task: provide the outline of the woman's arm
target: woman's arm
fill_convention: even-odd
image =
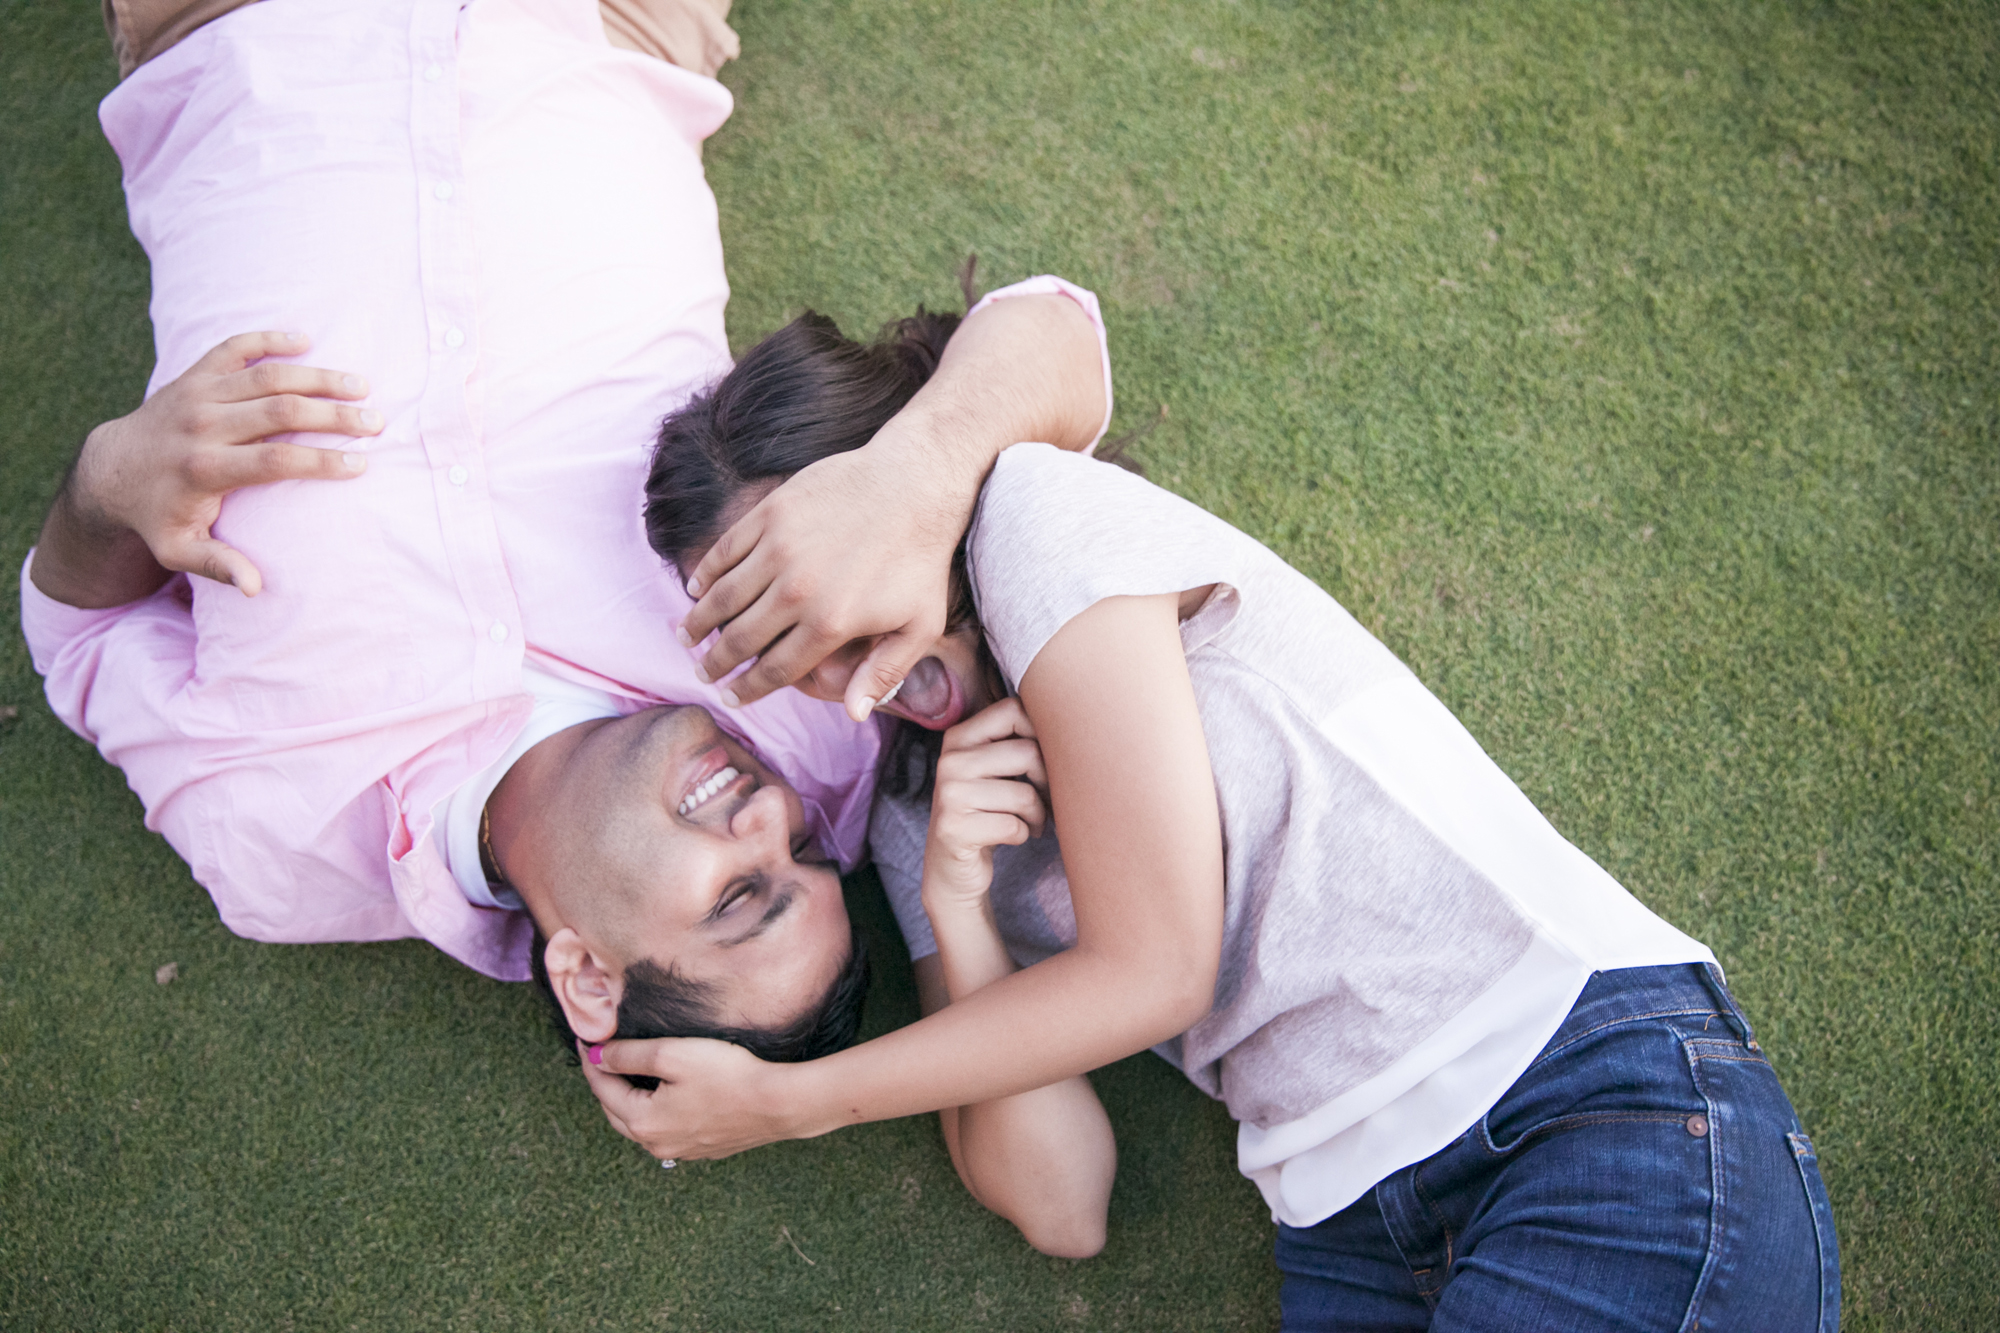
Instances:
[[[1220,821],[1206,747],[1179,636],[1176,596],[1106,598],[1072,620],[1043,648],[1022,683],[1021,697],[1042,745],[1079,928],[1076,946],[1033,967],[1002,978],[919,1022],[828,1058],[797,1065],[766,1064],[725,1043],[692,1040],[610,1043],[587,1075],[616,1127],[660,1157],[719,1157],[782,1138],[809,1137],[851,1124],[986,1102],[1055,1083],[1148,1048],[1187,1029],[1211,1009],[1222,936],[1223,864]],[[641,1093],[608,1073],[645,1074],[665,1080],[657,1090]]]
[[[1109,1201],[1116,1168],[1116,1146],[1109,1120],[1087,1077],[1081,1075],[1000,1100],[939,1111],[941,1127],[953,1165],[969,1192],[986,1208],[1013,1223],[1032,1247],[1051,1256],[1077,1259],[1095,1256],[1104,1246]],[[934,1013],[950,1003],[939,958],[931,955],[914,964],[923,1013]]]
[[[937,769],[922,880],[923,904],[939,951],[915,964],[923,1013],[935,1013],[1018,971],[1004,943],[991,898],[994,846],[1020,844],[1045,831],[1047,777],[1031,726],[1018,700],[1006,699],[946,732]],[[1080,1075],[1014,1096],[939,1112],[953,1164],[968,1189],[984,1206],[1014,1223],[1034,1248],[1058,1257],[1087,1258],[1102,1249],[1117,1151],[1108,1119],[1086,1076]]]

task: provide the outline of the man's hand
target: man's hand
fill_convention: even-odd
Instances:
[[[692,647],[720,624],[723,630],[700,667],[707,678],[718,679],[752,656],[759,661],[724,690],[725,703],[748,702],[802,678],[840,647],[857,638],[877,640],[850,682],[846,703],[850,714],[860,721],[932,646],[943,632],[952,555],[970,517],[977,484],[968,492],[942,449],[919,437],[923,425],[898,415],[865,448],[814,462],[763,499],[709,550],[688,583],[702,598],[682,628],[683,641]]]
[[[700,600],[683,627],[690,648],[719,628],[723,631],[700,665],[708,680],[719,680],[754,656],[759,662],[731,683],[724,701],[748,703],[805,676],[833,651],[855,640],[873,640],[866,658],[850,678],[845,701],[849,715],[861,721],[929,649],[944,626],[951,557],[970,520],[983,480],[1001,449],[1028,439],[1081,450],[1095,438],[1107,410],[1096,329],[1081,307],[1064,295],[1034,294],[999,300],[959,326],[931,380],[866,447],[807,467],[763,499],[708,552],[689,579],[689,592]]]
[[[271,441],[270,436],[294,431],[370,437],[382,430],[381,414],[343,402],[366,396],[369,386],[357,376],[263,359],[304,353],[311,344],[302,334],[263,332],[237,335],[218,346],[134,412],[93,429],[45,522],[30,575],[37,587],[55,600],[87,609],[121,605],[151,593],[176,570],[199,574],[256,596],[263,578],[248,558],[210,535],[225,495],[242,487],[296,479],[350,480],[366,468],[364,456]]]
[[[728,1042],[682,1038],[610,1042],[584,1051],[584,1074],[613,1128],[658,1159],[716,1159],[799,1135],[776,1102],[776,1082],[797,1067],[771,1064]],[[661,1080],[653,1091],[637,1089],[619,1075],[647,1076]]]
[[[992,883],[992,848],[1001,845],[1017,845],[1042,834],[1046,824],[1047,775],[1032,726],[1018,699],[1008,697],[945,732],[934,785],[933,807],[924,859],[922,890],[925,907],[935,916],[954,907],[981,907]]]

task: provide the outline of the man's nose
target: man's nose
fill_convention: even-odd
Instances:
[[[774,829],[783,832],[788,824],[786,804],[783,794],[775,785],[765,785],[757,790],[733,815],[730,823],[731,833],[739,839],[755,839],[767,835]]]

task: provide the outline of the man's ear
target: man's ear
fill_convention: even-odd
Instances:
[[[583,1041],[594,1044],[610,1040],[616,1033],[618,1004],[622,993],[622,974],[613,974],[572,928],[563,927],[549,940],[544,959],[551,987],[574,1033]]]

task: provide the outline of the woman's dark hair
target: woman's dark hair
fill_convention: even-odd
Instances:
[[[850,950],[839,974],[817,1002],[786,1026],[772,1029],[738,1028],[718,1023],[713,1001],[714,986],[681,975],[677,970],[644,959],[627,967],[618,1011],[615,1040],[679,1037],[711,1038],[740,1045],[761,1059],[774,1062],[802,1062],[835,1053],[854,1043],[871,974],[867,952],[859,930],[850,923]],[[553,1029],[574,1064],[578,1039],[553,991],[545,963],[547,940],[535,930],[531,966],[532,978],[548,1000]],[[658,1080],[642,1076],[628,1076],[633,1085],[651,1090]]]
[[[862,447],[907,404],[935,370],[960,317],[921,310],[888,326],[876,343],[862,344],[844,337],[833,320],[810,310],[756,345],[721,380],[664,420],[658,436],[646,489],[645,523],[650,546],[686,575],[744,507],[741,502],[764,484],[775,484],[823,458]]]

